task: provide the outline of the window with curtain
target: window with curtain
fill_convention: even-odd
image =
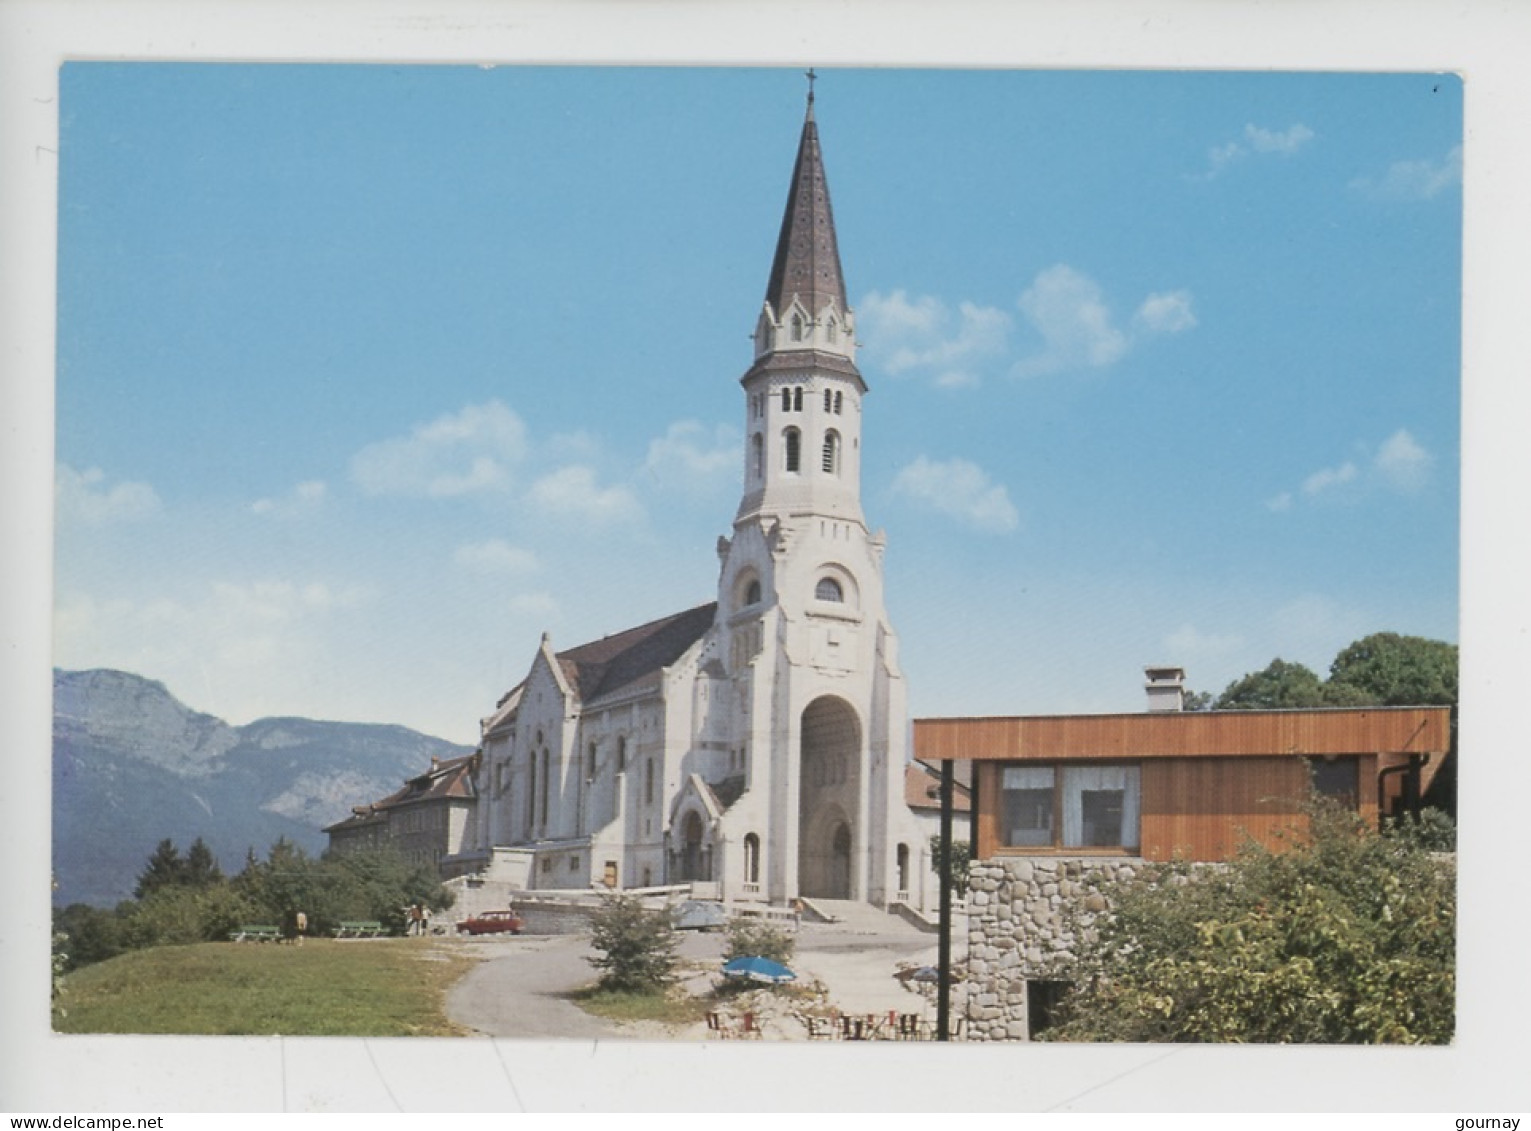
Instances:
[[[1140,844],[1140,767],[1129,764],[1066,764],[1052,765],[1005,766],[1001,772],[999,840],[1003,846],[1017,848],[1049,848],[1061,851],[1082,851],[1092,849],[1137,849]]]

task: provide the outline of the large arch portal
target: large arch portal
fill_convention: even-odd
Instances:
[[[811,702],[802,714],[799,791],[798,891],[808,898],[850,899],[858,897],[856,871],[853,865],[861,836],[854,819],[859,810],[861,726],[853,708],[841,699],[826,696]]]

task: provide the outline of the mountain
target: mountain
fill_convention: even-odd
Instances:
[[[53,814],[54,902],[61,906],[76,902],[109,905],[130,897],[139,873],[158,842],[168,837],[184,850],[199,836],[210,846],[226,873],[238,872],[252,847],[261,856],[281,836],[317,855],[328,843],[321,829],[347,816],[352,806],[381,798],[430,766],[431,757],[456,758],[472,750],[397,726],[269,717],[238,727],[184,706],[160,683],[121,671],[54,672]]]

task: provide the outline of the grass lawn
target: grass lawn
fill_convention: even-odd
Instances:
[[[304,945],[211,943],[140,950],[72,972],[64,978],[63,1017],[54,1019],[56,1030],[65,1033],[369,1036],[449,1036],[463,1033],[446,1019],[443,1008],[446,989],[473,965],[473,959],[432,944],[429,939],[337,940],[311,939]]]

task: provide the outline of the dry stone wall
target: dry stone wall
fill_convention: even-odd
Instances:
[[[1108,909],[1101,888],[1117,880],[1131,880],[1149,866],[1140,858],[1091,858],[1069,859],[1029,857],[976,861],[970,866],[968,898],[968,956],[967,1039],[976,1041],[1023,1040],[1028,1038],[1027,980],[1058,976],[1049,972],[1074,957],[1078,930],[1086,929],[1095,916]]]

